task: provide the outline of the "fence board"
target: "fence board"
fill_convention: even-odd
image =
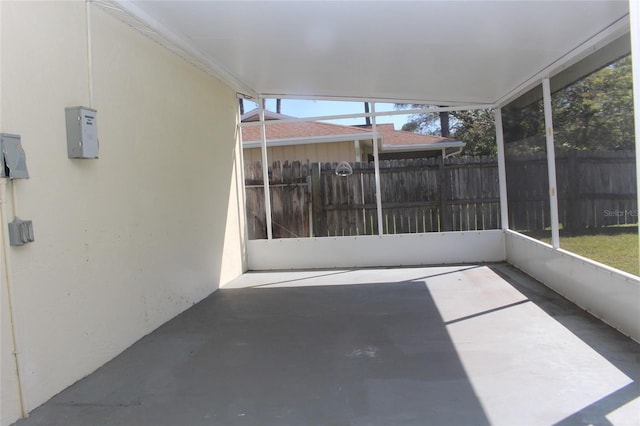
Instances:
[[[494,157],[461,157],[442,160],[430,159],[392,160],[380,162],[383,231],[390,234],[403,233],[496,229],[501,227],[497,162]],[[335,175],[336,163],[274,162],[269,170],[274,238],[346,235],[369,235],[378,233],[374,168],[373,163],[352,163],[353,174],[346,177]],[[563,228],[575,230],[619,224],[638,223],[635,179],[635,153],[626,151],[604,152],[570,152],[556,154],[559,214]],[[510,224],[513,229],[533,231],[550,227],[547,163],[544,153],[507,158],[507,189]],[[267,237],[261,162],[245,163],[245,174],[248,230],[250,239]]]

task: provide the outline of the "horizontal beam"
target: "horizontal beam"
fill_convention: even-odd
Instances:
[[[356,140],[373,140],[373,133],[361,133],[359,134],[332,135],[308,137],[279,139],[268,139],[266,144],[270,147],[299,145],[321,143],[344,142],[352,142]],[[243,144],[243,148],[257,148],[261,146],[261,141],[245,141]]]
[[[358,103],[367,102],[400,104],[427,105],[444,105],[453,106],[476,105],[482,105],[482,108],[476,109],[486,109],[494,107],[492,103],[480,103],[472,100],[464,101],[454,101],[443,99],[438,100],[434,99],[412,99],[390,98],[377,98],[373,99],[368,97],[352,96],[335,96],[307,94],[303,95],[296,95],[280,93],[262,93],[260,96],[265,99],[279,99],[304,100],[358,102]],[[238,95],[255,102],[255,100],[242,94]]]
[[[466,144],[462,142],[458,141],[453,141],[449,142],[439,142],[431,144],[400,145],[386,145],[383,143],[381,148],[382,152],[396,152],[419,151],[438,151],[442,149],[451,148],[462,148],[466,146]]]
[[[377,112],[373,113],[360,113],[344,114],[321,116],[304,117],[300,118],[296,117],[286,118],[275,120],[266,120],[265,125],[300,122],[319,121],[372,117],[381,117],[403,115],[409,115],[427,113],[433,113],[459,111],[463,111],[477,109],[486,109],[492,107],[483,103],[478,105],[455,106],[443,107],[417,108],[402,110]],[[261,121],[253,121],[240,123],[240,127],[252,127],[261,125]]]

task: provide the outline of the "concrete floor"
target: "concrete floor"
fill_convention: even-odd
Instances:
[[[120,425],[134,426],[155,425],[386,425],[640,425],[640,346],[582,311],[512,267],[502,264],[449,267],[258,273],[248,273],[147,336],[105,366],[50,400],[16,425]]]

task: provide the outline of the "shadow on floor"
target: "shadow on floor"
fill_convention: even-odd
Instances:
[[[34,411],[29,419],[17,422],[19,426],[53,425],[261,425],[488,425],[489,421],[471,385],[447,331],[446,326],[425,283],[409,282],[287,288],[250,288],[219,291],[141,340],[111,362]]]
[[[16,423],[20,426],[91,425],[161,426],[166,425],[304,425],[528,425],[639,424],[633,405],[639,403],[640,346],[511,266],[500,264],[449,267],[300,272],[296,280],[294,273],[249,274],[241,285],[253,287],[220,290],[147,336],[106,365],[33,411],[30,418]]]

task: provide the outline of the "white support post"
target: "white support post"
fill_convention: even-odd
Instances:
[[[373,140],[374,169],[375,173],[376,202],[378,229],[378,235],[382,236],[384,232],[383,226],[382,215],[381,190],[378,147],[377,140],[378,138],[376,124],[375,103],[371,101],[371,116]]]
[[[249,229],[247,212],[246,208],[247,204],[245,170],[244,147],[244,143],[242,135],[242,128],[240,125],[242,118],[240,105],[238,102],[237,111],[237,119],[238,145],[237,145],[239,160],[239,165],[236,161],[237,166],[239,169],[239,181],[237,186],[240,188],[240,195],[241,199],[239,205],[240,216],[244,215],[244,224],[243,228],[244,234],[242,242],[245,248],[246,246],[249,234]],[[249,263],[246,255],[246,250],[243,250],[243,269],[246,269],[246,265]]]
[[[259,119],[261,123],[261,150],[262,158],[263,180],[264,187],[265,209],[266,221],[267,239],[271,240],[273,238],[272,233],[272,221],[271,204],[268,173],[268,167],[269,169],[267,154],[266,135],[266,131],[264,109],[262,99],[258,99],[259,111]]]
[[[560,247],[559,238],[559,220],[557,194],[556,172],[555,161],[555,150],[553,128],[551,98],[550,81],[547,77],[542,82],[546,139],[547,161],[549,185],[550,211],[552,238],[552,246],[556,249]]]
[[[640,3],[636,0],[629,0],[629,5],[630,15],[629,13],[630,25],[632,58],[633,80],[634,109],[636,156],[636,188],[638,200],[637,208],[640,209]]]
[[[504,230],[509,229],[507,192],[506,169],[506,165],[504,141],[503,126],[501,111],[501,107],[494,110],[494,119],[496,135],[499,184],[500,200],[501,222],[501,228]]]

